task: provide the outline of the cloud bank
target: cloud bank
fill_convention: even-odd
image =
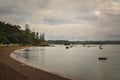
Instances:
[[[47,37],[47,39],[68,39],[73,40],[74,37],[77,40],[120,40],[120,30],[119,32],[120,26],[120,1],[118,0],[0,0],[0,20],[9,22],[14,24],[18,24],[24,27],[25,24],[29,24],[31,29],[34,31],[43,32],[45,32]]]

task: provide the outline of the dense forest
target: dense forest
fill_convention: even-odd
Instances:
[[[23,31],[19,25],[14,25],[0,21],[0,43],[3,44],[16,44],[23,45],[30,44],[34,44],[38,41],[39,37],[38,35],[40,35],[36,32],[32,32],[29,28],[29,25],[27,24],[26,23],[25,28]]]

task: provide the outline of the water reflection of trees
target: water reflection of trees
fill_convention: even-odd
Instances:
[[[26,49],[23,50],[17,53],[16,52],[16,57],[19,58],[20,58],[24,61],[26,62],[30,62],[38,65],[42,65],[45,64],[45,59],[46,53],[45,55],[46,51],[46,48],[44,47],[33,47],[35,48],[30,48],[26,50]]]
[[[22,53],[22,57],[26,60],[25,61],[29,62],[33,62],[39,64],[44,64],[45,62],[45,47],[39,47],[37,48],[33,48],[29,50],[24,50],[23,55]]]
[[[45,47],[41,47],[39,50],[38,54],[39,58],[38,57],[39,61],[39,64],[44,64],[45,62]]]
[[[31,61],[30,52],[31,51],[25,50],[24,51],[22,54],[23,54],[22,57],[27,61]]]

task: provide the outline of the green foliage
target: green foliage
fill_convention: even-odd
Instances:
[[[34,33],[36,32],[31,32],[30,28],[29,30],[29,26],[27,23],[25,26],[25,30],[21,30],[21,27],[17,25],[12,25],[8,23],[2,22],[0,20],[0,43],[5,44],[11,44],[9,43],[16,44],[24,44],[22,45],[30,44],[34,44],[36,40],[38,37],[39,36]]]
[[[3,35],[4,36],[0,36],[0,43],[4,44],[8,44],[9,42],[8,38],[7,37]]]

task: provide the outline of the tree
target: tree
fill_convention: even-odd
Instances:
[[[21,27],[18,25],[14,25],[0,21],[0,43],[6,44],[7,43],[23,44],[25,45],[26,44],[32,44],[36,42],[36,40],[39,40],[39,36],[38,35],[39,35],[37,32],[37,34],[34,32],[33,32],[29,29],[29,25],[27,23],[25,26],[25,30],[21,30]]]
[[[8,44],[9,42],[8,38],[7,37],[3,35],[4,36],[0,36],[0,43],[4,44]]]

